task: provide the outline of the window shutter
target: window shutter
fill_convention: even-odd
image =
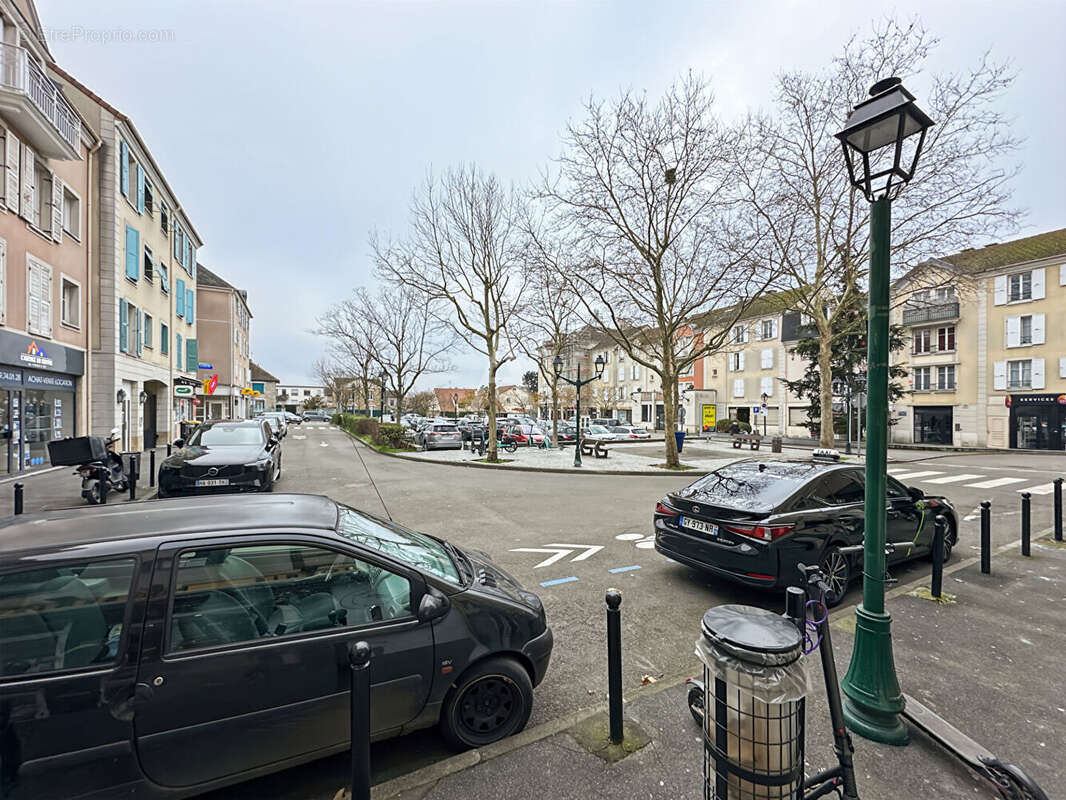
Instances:
[[[181,256],[181,229],[179,225],[175,224],[174,227],[174,247],[173,256],[180,264]]]
[[[137,186],[136,207],[138,212],[143,214],[145,210],[145,174],[141,165],[137,162],[136,167],[136,180]]]
[[[37,267],[39,293],[39,331],[45,336],[52,337],[52,267],[38,263]]]
[[[160,329],[160,344],[162,355],[169,355],[169,327],[165,324],[161,324]]]
[[[196,339],[189,339],[186,343],[186,371],[191,372],[196,372],[198,365],[198,344]]]
[[[176,299],[176,304],[175,312],[178,317],[183,317],[185,312],[185,281],[182,279],[177,279],[175,295]]]
[[[127,225],[126,230],[126,276],[134,281],[138,280],[140,273],[140,267],[139,263],[140,251],[139,232],[131,226]]]
[[[1066,356],[1064,356],[1059,358],[1059,378],[1066,378]]]
[[[1007,347],[1016,347],[1020,345],[1020,317],[1014,316],[1005,318],[1005,339]]]
[[[1032,344],[1045,344],[1045,314],[1041,313],[1032,315],[1032,325],[1031,329],[1032,335]]]
[[[119,154],[120,162],[120,189],[122,194],[128,198],[129,196],[129,168],[128,147],[124,141],[120,140]]]
[[[994,361],[994,389],[998,390],[1002,390],[1006,389],[1007,379],[1007,361]]]
[[[761,393],[769,396],[773,395],[773,377],[765,377],[761,379]]]
[[[6,206],[17,214],[19,206],[20,140],[8,128],[5,139],[5,157],[6,173],[5,178],[6,188],[5,193]]]
[[[1032,299],[1044,299],[1046,295],[1045,288],[1045,268],[1033,269],[1031,275]]]
[[[7,249],[6,242],[0,238],[0,323],[6,322],[6,261]]]
[[[738,370],[742,372],[745,368],[745,354],[743,350],[738,353]],[[745,342],[746,340],[746,334],[745,336]]]
[[[128,302],[124,299],[120,298],[119,311],[119,350],[124,353],[129,351],[128,343],[129,339],[128,322]]]
[[[165,292],[169,292],[169,284],[168,271],[166,266],[161,264],[159,267],[160,281],[161,289]]]
[[[734,380],[733,393],[734,397],[743,397],[745,392],[744,383],[744,378],[738,378]]]
[[[1031,372],[1032,380],[1031,387],[1034,389],[1041,389],[1045,388],[1045,360],[1042,358],[1035,358],[1031,360]]]
[[[772,338],[777,338],[778,334],[778,321],[775,319],[771,320]]]
[[[194,267],[193,256],[194,250],[191,244],[191,240],[186,235],[185,240],[185,253],[186,257],[185,264],[186,271],[192,276],[194,272]]]
[[[1007,303],[1007,276],[999,276],[994,279],[994,305],[1003,305]]]
[[[185,316],[187,323],[192,324],[195,322],[194,306],[194,291],[191,289],[186,289],[186,316]]]
[[[53,173],[51,182],[52,186],[51,211],[51,237],[53,241],[62,242],[64,194],[63,187],[63,180]]]
[[[1066,264],[1059,266],[1059,280],[1060,286],[1066,286]]]
[[[773,349],[763,349],[761,352],[761,368],[766,369],[773,367]]]
[[[178,332],[175,339],[175,353],[174,362],[177,368],[181,370],[182,356],[182,335]]]
[[[749,330],[746,324],[743,329],[743,342],[748,344],[749,338]]]
[[[27,144],[22,144],[22,158],[20,188],[20,199],[19,214],[28,221],[35,222],[35,216],[36,206],[35,202],[36,186],[35,153]]]
[[[135,313],[135,324],[136,328],[135,333],[135,352],[138,357],[142,357],[143,345],[143,311],[137,309]]]

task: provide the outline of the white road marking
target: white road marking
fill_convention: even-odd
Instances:
[[[1034,495],[1047,495],[1053,493],[1054,489],[1054,483],[1047,483],[1049,484],[1040,485],[1026,488],[1022,488],[1015,490],[1020,493],[1027,491]]]
[[[534,569],[545,567],[553,564],[578,550],[585,551],[573,558],[570,562],[583,561],[604,548],[602,545],[568,544],[550,544],[543,548],[513,548],[510,552],[553,553],[550,557],[535,565]]]
[[[899,479],[913,480],[914,479],[929,476],[940,475],[944,473],[937,471],[919,471],[917,472],[908,472],[896,474],[893,476]]]
[[[985,476],[978,474],[963,474],[958,475],[927,479],[925,482],[931,484],[945,484],[956,483],[970,480],[983,478]]]
[[[307,437],[303,435],[298,435],[294,434],[293,436],[294,440],[305,440]]]
[[[997,478],[977,483],[967,484],[967,488],[976,488],[985,489],[994,488],[1020,482],[1027,480],[1023,478]]]
[[[322,447],[327,447],[330,445],[326,442],[322,441],[320,441],[319,445]]]

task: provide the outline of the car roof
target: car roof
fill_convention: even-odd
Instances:
[[[202,427],[208,427],[221,424],[226,425],[253,426],[258,427],[262,426],[262,421],[257,419],[211,419],[198,424]]]
[[[158,537],[169,539],[195,533],[222,533],[284,527],[309,528],[332,531],[337,523],[338,505],[327,496],[295,494],[247,494],[236,504],[231,495],[189,497],[57,510],[9,516],[0,521],[0,537],[5,557],[27,551],[86,545],[97,543]]]

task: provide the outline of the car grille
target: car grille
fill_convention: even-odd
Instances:
[[[228,477],[233,477],[240,476],[244,471],[243,465],[221,465],[214,467],[192,466],[186,466],[181,470],[181,474],[185,477],[191,478]],[[217,470],[212,474],[210,470]]]

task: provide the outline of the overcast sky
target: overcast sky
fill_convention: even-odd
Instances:
[[[1035,233],[1065,226],[1066,130],[1066,2],[944,2],[850,3],[756,0],[485,2],[152,0],[37,0],[58,63],[134,120],[205,243],[200,261],[248,292],[253,320],[253,358],[285,382],[305,382],[326,344],[308,332],[318,314],[357,285],[374,281],[366,244],[369,229],[404,231],[412,189],[428,170],[472,160],[514,182],[525,183],[558,149],[558,133],[588,94],[611,95],[624,86],[656,93],[690,67],[710,77],[725,117],[768,105],[778,70],[824,66],[853,31],[867,31],[874,16],[917,16],[943,41],[929,67],[962,71],[987,50],[1014,63],[1020,75],[1004,106],[1016,116],[1016,132],[1027,138],[1015,197],[1029,212],[1024,233]],[[474,354],[456,358],[456,372],[426,381],[427,385],[477,386],[486,380],[483,364]],[[512,364],[501,379],[517,382],[526,364]],[[922,76],[903,76],[922,102]],[[128,41],[142,34],[157,41]]]

